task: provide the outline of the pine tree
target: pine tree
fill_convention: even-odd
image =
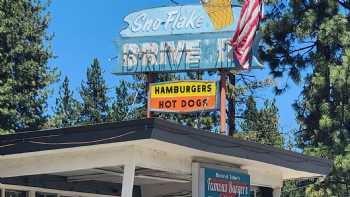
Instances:
[[[109,117],[107,118],[111,121],[124,121],[128,120],[137,119],[138,115],[135,110],[138,108],[134,105],[136,103],[138,96],[138,92],[133,91],[131,87],[131,83],[127,82],[128,81],[121,80],[119,85],[117,86],[115,90],[116,96],[109,112]]]
[[[81,114],[81,118],[80,122],[87,123],[99,123],[107,121],[109,108],[108,103],[109,99],[107,95],[107,86],[103,76],[102,70],[99,63],[98,59],[94,59],[92,64],[90,68],[88,68],[87,73],[87,81],[82,83],[80,93],[82,99]]]
[[[271,10],[264,28],[265,36],[265,44],[262,51],[262,56],[269,64],[274,75],[279,78],[287,73],[298,84],[306,74],[305,83],[302,94],[295,107],[301,128],[298,134],[298,145],[308,154],[322,157],[334,160],[334,168],[331,174],[324,180],[310,185],[306,190],[306,195],[312,197],[323,196],[348,196],[350,179],[350,134],[350,101],[349,96],[350,90],[349,86],[350,40],[350,2],[346,0],[336,1],[332,0],[310,1],[303,0],[299,1],[292,0],[287,5],[285,1],[278,1],[272,5]],[[277,89],[278,93],[282,93],[282,89]]]
[[[243,119],[240,123],[240,127],[242,131],[237,134],[237,137],[247,140],[252,141],[263,144],[270,145],[282,148],[284,144],[283,143],[283,137],[279,130],[279,126],[278,119],[279,121],[278,113],[278,109],[275,104],[275,100],[271,101],[267,100],[264,103],[264,105],[261,110],[257,108],[255,99],[251,96],[247,99],[246,108],[243,113]]]
[[[69,80],[67,76],[64,79],[62,86],[60,88],[58,97],[56,100],[55,114],[52,120],[53,122],[53,126],[57,128],[62,128],[76,125],[79,119],[80,112],[79,111],[79,104],[77,100],[73,98],[73,93],[69,88]]]
[[[48,26],[49,17],[45,10],[46,6],[37,0],[1,0],[0,3],[0,96],[0,133],[17,131],[38,129],[43,126],[47,118],[45,114],[47,97],[49,92],[47,88],[51,83],[55,81],[57,76],[55,70],[50,68],[47,64],[52,55],[48,46],[51,39],[46,30]]]

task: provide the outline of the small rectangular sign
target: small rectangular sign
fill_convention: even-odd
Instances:
[[[250,177],[248,174],[232,171],[221,170],[210,168],[201,168],[200,173],[200,177],[202,177],[201,184],[204,184],[204,197],[250,197]]]
[[[215,110],[218,108],[217,99],[217,92],[218,90],[216,81],[177,81],[175,82],[160,83],[150,84],[149,101],[149,107],[150,111],[165,112],[177,112],[182,113]]]

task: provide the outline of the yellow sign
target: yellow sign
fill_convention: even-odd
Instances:
[[[168,112],[188,112],[205,111],[217,109],[217,85],[215,81],[175,81],[177,82],[150,84],[149,101],[149,106],[151,111]]]

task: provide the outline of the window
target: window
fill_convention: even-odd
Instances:
[[[58,195],[53,193],[48,193],[40,192],[36,192],[36,195],[34,196],[39,197],[58,197]]]
[[[28,197],[28,193],[27,191],[11,190],[5,190],[5,197]]]
[[[257,192],[256,195],[258,197],[273,197],[273,189],[271,188],[263,187],[259,187]]]

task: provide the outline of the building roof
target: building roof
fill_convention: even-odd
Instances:
[[[283,167],[299,171],[304,171],[317,174],[326,175],[331,171],[332,162],[329,160],[308,156],[302,154],[276,148],[251,142],[235,139],[234,138],[184,126],[159,119],[147,119],[143,120],[138,120],[122,122],[97,124],[69,128],[32,131],[8,135],[0,136],[0,157],[5,156],[58,149],[63,149],[96,145],[151,139],[206,152],[252,160]]]

